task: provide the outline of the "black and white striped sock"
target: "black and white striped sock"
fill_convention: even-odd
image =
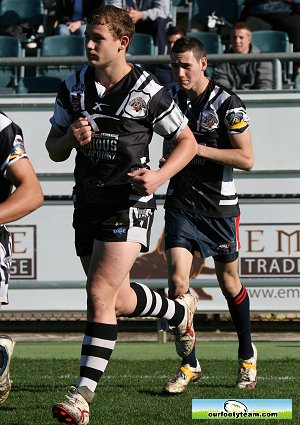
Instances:
[[[78,387],[87,387],[91,392],[95,391],[97,384],[104,372],[114,348],[117,337],[117,325],[113,324],[109,324],[88,322],[83,340],[81,353],[80,368],[80,376],[76,385]]]
[[[152,317],[163,318],[169,320],[169,324],[173,326],[177,326],[182,320],[184,316],[185,311],[183,306],[177,302],[169,299],[152,290],[144,284],[136,282],[131,282],[130,284],[131,288],[135,291],[137,298],[137,303],[136,307],[134,311],[129,317]]]

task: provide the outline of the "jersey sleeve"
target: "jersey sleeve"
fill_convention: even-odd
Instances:
[[[153,130],[158,134],[167,140],[172,140],[177,138],[181,132],[186,126],[188,122],[187,118],[184,115],[165,89],[163,89],[159,94],[155,100],[155,102],[152,102],[150,113],[153,117]]]
[[[8,167],[21,158],[27,158],[27,155],[24,144],[22,130],[14,123],[6,117],[10,122],[5,128],[3,128],[0,134],[0,139],[1,153],[0,157],[1,167],[1,172],[5,177]]]
[[[54,110],[52,117],[50,118],[50,122],[53,127],[62,134],[65,134],[72,123],[71,104],[69,100],[69,93],[65,82],[63,82],[60,87],[55,101]]]
[[[223,109],[224,123],[226,127],[229,134],[234,134],[243,133],[249,126],[250,119],[246,111],[245,106],[240,98],[236,95],[232,95],[225,101],[223,105]]]

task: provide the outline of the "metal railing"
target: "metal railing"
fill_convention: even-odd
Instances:
[[[273,81],[275,90],[282,90],[282,62],[295,61],[300,62],[300,52],[286,53],[281,53],[237,54],[228,53],[218,54],[208,54],[207,57],[209,63],[217,64],[223,62],[248,62],[265,61],[272,62],[273,66]],[[0,66],[15,66],[19,67],[28,66],[67,65],[82,65],[87,63],[87,59],[83,56],[65,57],[39,57],[7,58],[0,58]],[[161,55],[151,56],[147,55],[135,56],[128,55],[128,61],[139,64],[165,64],[170,62],[170,57],[167,55]]]

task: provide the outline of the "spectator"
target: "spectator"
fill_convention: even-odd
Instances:
[[[169,63],[168,64],[150,65],[146,67],[150,72],[154,74],[162,85],[163,85],[169,90],[176,84],[171,71],[171,67]],[[169,26],[166,33],[166,46],[165,48],[166,54],[170,54],[171,49],[176,40],[184,36],[185,36],[185,31],[177,26]]]
[[[53,31],[54,35],[73,35],[84,36],[85,29],[86,27],[85,20],[88,15],[91,11],[97,7],[101,6],[103,4],[103,0],[56,0],[56,12],[57,24]]]
[[[157,53],[162,55],[165,53],[166,33],[167,24],[172,20],[170,13],[170,0],[164,0],[108,0],[108,4],[110,4],[120,8],[127,9],[130,17],[135,25],[135,31],[138,33],[145,33],[153,36],[155,46],[157,46]]]
[[[287,1],[281,0],[245,0],[244,7],[241,16],[241,20],[245,21],[248,24],[252,31],[261,30],[267,30],[272,29],[286,32],[288,34],[290,42],[293,43],[293,48],[296,53],[300,51],[300,0],[291,0]],[[295,65],[295,73],[300,73],[300,65],[299,63]]]
[[[213,75],[213,79],[218,83],[223,85],[228,88],[235,90],[256,89],[264,90],[273,88],[272,79],[272,66],[271,62],[258,62],[224,62],[215,67]],[[250,29],[247,24],[240,22],[234,25],[231,34],[231,45],[228,52],[241,54],[256,53],[260,53],[259,49],[251,43],[252,34]]]

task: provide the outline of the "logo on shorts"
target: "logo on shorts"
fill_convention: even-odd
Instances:
[[[223,250],[228,250],[232,248],[233,244],[234,243],[225,243],[227,244],[222,244],[218,246],[218,249]]]
[[[121,238],[123,234],[127,233],[126,232],[126,228],[124,227],[118,227],[118,228],[113,230],[113,233],[119,238]]]

